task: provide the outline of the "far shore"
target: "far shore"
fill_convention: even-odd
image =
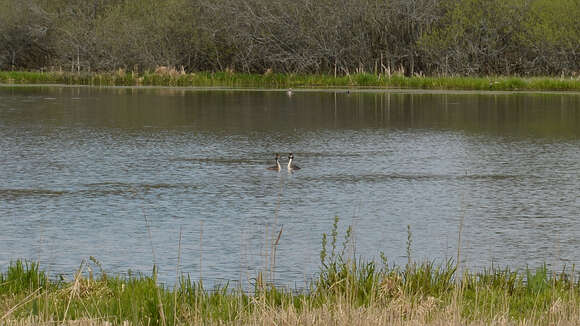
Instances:
[[[299,87],[291,89],[293,93],[348,93],[380,93],[403,94],[426,94],[469,95],[483,94],[490,95],[529,94],[564,95],[580,95],[580,90],[565,91],[557,90],[494,90],[490,91],[482,90],[438,89],[397,88],[361,87],[340,87]],[[105,89],[130,89],[153,90],[188,91],[194,92],[198,91],[217,91],[240,92],[287,92],[287,88],[268,88],[246,87],[208,86],[169,86],[153,85],[121,86],[95,85],[66,84],[58,83],[44,83],[40,84],[26,83],[20,84],[0,82],[0,88],[45,88],[91,88],[93,87]]]
[[[337,76],[317,74],[312,75],[271,73],[255,74],[228,72],[203,72],[187,73],[172,71],[161,73],[140,73],[120,71],[105,73],[71,72],[46,72],[0,71],[0,85],[71,86],[138,87],[164,87],[208,90],[231,89],[258,90],[276,90],[292,88],[298,91],[333,91],[340,90],[356,92],[372,92],[383,91],[402,92],[463,93],[472,91],[483,92],[580,92],[580,77],[528,77],[506,76],[469,77],[461,76],[414,76],[371,74],[358,74]]]

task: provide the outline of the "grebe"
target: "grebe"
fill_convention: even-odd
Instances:
[[[288,160],[289,158],[288,166],[288,170],[297,170],[301,169],[300,167],[292,163],[292,162],[294,158],[293,153],[289,153]]]
[[[279,162],[279,159],[280,157],[278,153],[276,153],[275,158],[276,165],[266,168],[269,170],[274,170],[278,171],[281,170],[281,166]]]

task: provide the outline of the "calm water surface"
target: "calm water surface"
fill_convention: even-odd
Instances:
[[[109,273],[150,272],[153,264],[159,264],[163,281],[174,282],[178,263],[179,237],[182,233],[180,270],[213,285],[224,280],[241,280],[246,284],[269,265],[267,257],[271,239],[282,228],[275,264],[277,282],[300,287],[318,271],[322,232],[330,232],[334,216],[340,217],[341,240],[346,227],[353,224],[356,254],[373,259],[382,251],[394,264],[406,263],[407,225],[412,230],[412,258],[441,261],[457,255],[458,231],[462,220],[461,262],[473,269],[491,266],[536,267],[545,262],[555,269],[580,263],[580,94],[507,94],[390,92],[296,91],[290,98],[284,91],[254,91],[57,87],[0,87],[0,270],[4,270],[10,261],[19,258],[38,259],[49,273],[71,275],[85,257],[95,256]],[[283,154],[282,164],[291,150],[302,169],[295,173],[268,171],[276,151]]]

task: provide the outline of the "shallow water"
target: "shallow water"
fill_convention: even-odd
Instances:
[[[536,267],[544,262],[556,269],[580,263],[580,206],[580,94],[390,92],[296,91],[289,98],[285,91],[153,89],[66,87],[0,87],[0,268],[4,270],[9,261],[19,258],[38,259],[51,274],[72,274],[83,260],[93,255],[108,272],[123,274],[129,270],[150,273],[154,263],[158,264],[162,281],[174,282],[177,269],[209,284],[231,280],[249,284],[259,270],[271,270],[270,244],[282,229],[276,256],[274,277],[278,283],[301,288],[320,268],[321,234],[330,231],[334,216],[340,216],[339,251],[347,225],[353,225],[354,244],[347,251],[375,259],[382,250],[392,263],[403,264],[407,261],[407,225],[411,231],[412,259],[442,261],[457,256],[458,235],[461,228],[461,262],[471,270],[496,265],[515,268]],[[296,173],[268,171],[276,151],[282,153],[282,164],[291,150],[302,169]]]

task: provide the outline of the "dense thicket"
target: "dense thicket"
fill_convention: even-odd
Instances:
[[[213,70],[230,70],[262,73],[266,71],[341,74],[365,71],[387,73],[394,70],[403,71],[407,74],[443,74],[478,75],[494,74],[547,75],[574,74],[580,70],[580,0],[22,0],[0,0],[0,69],[58,69],[78,71],[98,71],[122,69],[142,71],[164,66],[182,68],[186,71]]]

